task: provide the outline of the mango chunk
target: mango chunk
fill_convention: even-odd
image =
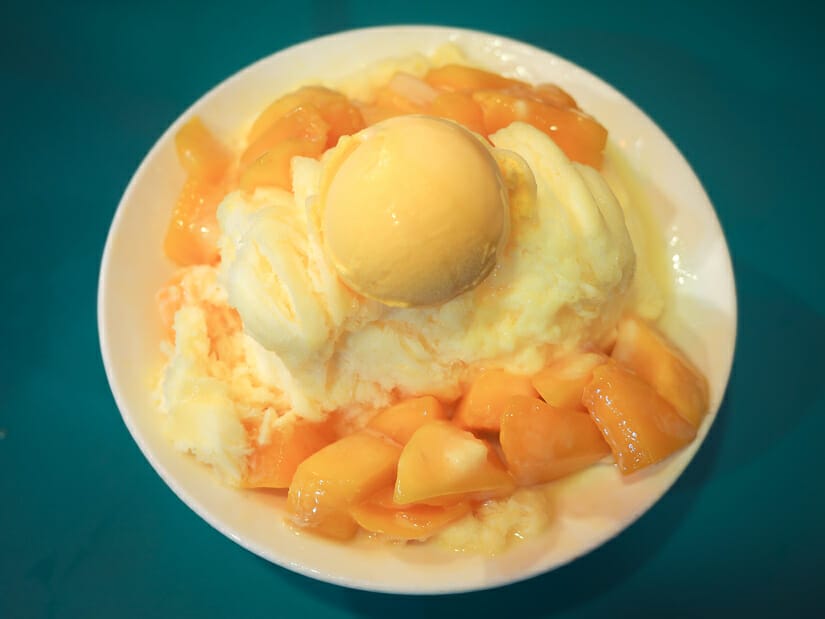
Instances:
[[[513,480],[489,445],[484,441],[446,421],[433,421],[424,425],[413,434],[402,451],[398,463],[398,471],[394,494],[394,502],[400,505],[415,503],[428,503],[443,504],[450,501],[455,502],[469,497],[499,496],[509,494],[515,487]]]
[[[179,161],[188,175],[202,182],[209,183],[217,183],[222,179],[231,163],[232,156],[229,150],[215,137],[198,117],[193,117],[179,129],[175,136],[176,149]]]
[[[547,134],[564,152],[569,159],[591,166],[597,169],[601,167],[604,149],[607,141],[607,130],[591,116],[575,108],[558,107],[537,99],[532,94],[526,95],[517,90],[509,91],[482,90],[473,93],[473,97],[483,110],[486,131],[488,135],[508,126],[515,121],[521,121],[532,125]]]
[[[350,514],[351,506],[362,501],[381,488],[392,484],[395,479],[400,450],[398,446],[386,438],[364,432],[360,432],[342,438],[326,446],[304,460],[297,468],[289,488],[287,505],[293,520],[298,526],[305,527],[317,533],[338,539],[349,539],[356,534],[358,526]]]
[[[497,432],[500,427],[501,417],[510,398],[515,395],[534,397],[538,395],[531,382],[529,377],[510,373],[499,369],[493,369],[480,374],[473,382],[461,401],[452,420],[462,428],[480,431]]]
[[[536,398],[515,396],[510,399],[502,419],[500,438],[502,448],[507,466],[520,485],[529,485],[551,481],[584,469],[610,454],[610,449],[590,415],[582,411],[554,407]]]
[[[697,428],[708,411],[709,405],[709,393],[707,380],[683,354],[650,325],[635,317],[627,317],[619,324],[617,340],[611,355],[615,359],[629,368],[654,387],[656,391],[676,409],[679,414]]]
[[[543,400],[552,406],[558,408],[586,410],[581,401],[583,389],[592,379],[592,372],[595,367],[606,362],[607,358],[604,354],[590,352],[581,352],[568,355],[554,362],[532,377],[532,384],[541,396]]]
[[[271,428],[268,433],[268,441],[264,444],[257,444],[260,423],[245,424],[253,449],[246,459],[246,465],[242,481],[243,487],[256,488],[288,488],[299,465],[307,458],[335,440],[336,436],[331,424],[327,422],[320,423],[297,419],[293,422]]]
[[[178,265],[213,264],[218,261],[217,239],[219,235],[216,213],[217,207],[226,192],[234,156],[209,130],[198,117],[192,117],[175,135],[176,148],[179,160],[187,174],[187,178],[179,194],[168,226],[163,245],[165,254]]]
[[[593,371],[593,378],[584,391],[582,400],[608,444],[622,473],[628,474],[663,460],[692,441],[696,434],[696,428],[683,418],[669,402],[660,396],[652,386],[631,371],[622,367],[615,360],[596,367]]]
[[[442,92],[431,102],[428,112],[432,115],[452,120],[477,133],[485,135],[484,116],[481,108],[470,95],[460,92]]]
[[[402,540],[425,539],[431,536],[449,524],[461,518],[470,512],[472,507],[470,501],[463,501],[443,506],[417,504],[406,506],[399,506],[393,502],[393,490],[391,486],[381,490],[365,501],[351,508],[350,513],[357,523],[366,530]]]
[[[441,402],[432,396],[423,396],[405,400],[379,413],[369,421],[368,427],[377,431],[403,445],[406,444],[416,430],[429,421],[446,419],[447,415]]]
[[[536,86],[531,89],[533,96],[538,99],[546,103],[563,108],[579,108],[574,98],[561,88],[554,84],[544,83]]]
[[[527,87],[526,83],[504,77],[498,74],[475,68],[461,65],[452,64],[431,69],[424,78],[427,83],[438,89],[453,92],[466,92],[484,89],[503,89],[511,87]]]
[[[247,137],[247,143],[252,144],[262,136],[265,132],[282,118],[299,107],[310,105],[317,109],[328,127],[326,148],[335,146],[341,136],[353,134],[364,128],[364,122],[360,112],[343,94],[320,86],[306,86],[285,95],[276,100],[265,109],[254,122]]]
[[[217,263],[219,256],[217,241],[220,233],[216,213],[218,204],[225,194],[225,186],[211,183],[190,175],[185,182],[177,199],[166,233],[163,246],[166,256],[180,266]]]
[[[275,122],[254,141],[250,143],[242,154],[240,160],[241,167],[245,168],[270,150],[283,142],[290,140],[297,140],[312,143],[318,152],[322,153],[325,147],[329,126],[324,120],[315,106],[308,104],[294,109]]]
[[[294,157],[299,156],[317,158],[323,153],[323,143],[319,141],[313,141],[301,139],[288,139],[273,146],[257,159],[242,170],[239,179],[239,187],[246,191],[254,191],[257,187],[266,186],[277,187],[291,191],[292,185],[291,162]]]

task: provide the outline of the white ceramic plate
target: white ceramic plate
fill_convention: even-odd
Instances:
[[[275,563],[314,578],[356,588],[399,593],[455,592],[486,588],[520,580],[559,566],[597,547],[626,528],[662,496],[688,464],[711,426],[728,380],[735,342],[736,304],[730,257],[716,215],[699,181],[677,149],[649,118],[611,86],[566,60],[526,44],[485,33],[441,27],[401,26],[350,31],[306,42],[273,55],[236,74],[202,97],[161,136],[139,167],[123,195],[108,236],[101,267],[98,306],[100,342],[107,375],[125,423],[148,461],[176,494],[201,517],[238,544]],[[679,265],[687,274],[677,286],[675,304],[666,318],[671,334],[710,378],[711,410],[696,441],[675,457],[628,482],[611,467],[597,467],[572,483],[560,484],[554,500],[554,524],[548,532],[495,557],[450,553],[429,547],[370,544],[339,544],[294,531],[282,523],[283,501],[276,496],[226,488],[193,459],[175,452],[159,433],[152,397],[152,376],[160,362],[159,343],[161,335],[153,300],[155,291],[174,269],[161,252],[161,241],[183,174],[175,156],[174,135],[186,119],[197,113],[221,136],[232,135],[276,96],[311,78],[334,81],[380,59],[431,51],[445,42],[455,42],[472,60],[495,71],[532,81],[559,83],[608,128],[612,142],[623,151],[657,205],[655,214],[665,235],[679,237]]]

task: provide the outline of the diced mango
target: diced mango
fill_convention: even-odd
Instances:
[[[360,432],[337,440],[311,455],[298,466],[289,488],[287,505],[296,524],[327,536],[339,539],[348,539],[355,535],[358,525],[349,513],[350,508],[382,488],[393,483],[401,449],[394,443],[383,437],[364,432]]]
[[[593,379],[585,388],[582,400],[608,444],[622,473],[628,474],[663,460],[692,441],[696,434],[696,428],[683,418],[668,401],[661,397],[652,386],[634,373],[612,360],[593,369]]]
[[[218,259],[217,240],[219,233],[216,215],[217,206],[225,193],[233,156],[212,134],[198,117],[192,117],[178,132],[175,137],[176,147],[179,159],[188,176],[178,196],[164,241],[164,251],[168,257],[179,265],[214,264]]]
[[[293,157],[300,156],[318,158],[323,152],[323,143],[299,139],[282,141],[271,148],[264,154],[242,170],[239,180],[239,187],[246,191],[253,191],[258,187],[266,186],[277,187],[291,191],[292,187],[291,164]]]
[[[507,78],[497,74],[476,68],[460,65],[451,64],[429,70],[424,78],[426,82],[435,88],[448,91],[469,92],[484,89],[496,90],[516,86],[528,86],[523,82]]]
[[[580,352],[567,355],[552,363],[532,377],[532,384],[544,401],[554,407],[585,410],[581,400],[583,389],[592,379],[592,371],[596,366],[606,362],[607,358],[604,354],[590,352]]]
[[[299,465],[307,458],[335,440],[336,436],[329,421],[319,423],[298,419],[290,423],[272,427],[268,432],[268,441],[264,445],[257,442],[260,429],[260,423],[245,424],[253,449],[246,459],[246,465],[242,482],[243,486],[253,488],[288,488]]]
[[[341,136],[353,134],[361,130],[365,126],[360,110],[341,93],[319,86],[307,86],[281,97],[268,106],[259,116],[253,124],[247,137],[247,144],[252,144],[266,132],[272,125],[295,109],[303,105],[312,105],[317,109],[329,128],[326,147],[335,146]]]
[[[363,117],[366,126],[370,126],[387,119],[405,114],[404,112],[396,108],[384,107],[374,104],[364,104],[359,107],[361,113]]]
[[[481,108],[470,95],[462,92],[443,92],[438,95],[429,106],[428,113],[434,116],[450,119],[479,134],[485,135],[484,115]]]
[[[412,114],[425,113],[429,106],[439,93],[427,83],[409,74],[401,72],[395,74],[385,86],[379,88],[375,91],[373,104],[380,108],[393,109],[405,114]]]
[[[620,322],[616,343],[610,356],[631,369],[646,381],[688,421],[697,429],[709,408],[709,394],[707,380],[684,355],[649,324],[636,317],[627,317]]]
[[[446,419],[447,415],[441,402],[431,395],[408,399],[382,411],[370,420],[368,427],[379,432],[401,444],[406,444],[416,430],[429,421]]]
[[[380,491],[365,501],[351,508],[350,513],[357,523],[367,531],[386,535],[392,538],[406,540],[428,538],[449,524],[461,518],[470,512],[471,504],[468,500],[442,506],[435,506],[420,504],[400,506],[393,502],[393,488],[390,486]]]
[[[484,371],[474,380],[458,406],[453,421],[462,428],[483,431],[497,432],[500,427],[501,416],[511,396],[518,395],[534,397],[538,395],[531,382],[530,377],[514,374],[498,369]]]
[[[578,108],[577,104],[573,97],[557,85],[547,83],[540,84],[532,88],[533,95],[540,100],[555,106],[563,108]]]
[[[224,186],[212,184],[190,175],[185,182],[177,199],[164,241],[164,252],[172,261],[182,266],[200,264],[215,264],[219,257],[217,242],[219,231],[216,214],[217,207],[225,192]]]
[[[181,127],[175,136],[176,149],[180,163],[189,176],[206,183],[217,183],[223,178],[231,163],[232,156],[226,147],[220,143],[198,117],[193,117]]]
[[[473,92],[473,97],[483,110],[486,134],[491,134],[518,120],[532,125],[547,134],[564,152],[571,160],[586,164],[598,169],[602,162],[602,154],[607,141],[607,130],[592,117],[578,109],[557,107],[526,96],[519,96],[500,91],[490,90]]]
[[[323,152],[326,145],[329,126],[314,105],[306,104],[294,109],[276,121],[253,142],[249,144],[241,156],[240,164],[243,169],[255,161],[271,149],[281,143],[292,140],[306,141],[316,145],[319,153]]]
[[[510,399],[501,422],[500,442],[508,468],[520,485],[528,485],[555,480],[583,469],[595,463],[610,453],[610,449],[590,416],[585,412],[570,409],[556,408],[536,398],[515,396]]]
[[[497,496],[509,494],[515,487],[513,480],[488,444],[482,440],[446,421],[433,421],[424,425],[414,433],[401,452],[394,494],[394,502],[401,505],[413,503],[431,503],[440,504],[462,500],[468,497]]]

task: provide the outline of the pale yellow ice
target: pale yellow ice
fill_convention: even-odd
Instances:
[[[220,276],[229,304],[239,312],[245,334],[257,344],[255,357],[262,383],[276,385],[297,415],[321,420],[331,410],[357,413],[387,405],[401,395],[431,394],[446,399],[454,398],[481,367],[500,367],[516,373],[532,374],[567,350],[608,340],[620,314],[626,309],[636,259],[620,206],[597,171],[571,162],[549,137],[529,125],[515,123],[491,136],[508,195],[509,234],[492,271],[478,286],[443,303],[419,307],[391,307],[353,293],[337,277],[322,248],[323,179],[331,175],[336,158],[348,147],[344,140],[319,161],[297,157],[292,164],[294,194],[275,190],[259,191],[250,197],[238,192],[228,195],[218,210],[222,234]]]
[[[496,160],[479,138],[454,122],[427,116],[402,116],[374,125],[348,140],[330,163],[330,173],[321,189],[321,228],[326,252],[341,278],[356,292],[390,306],[403,307],[441,304],[476,286],[495,267],[496,257],[505,240],[509,221],[507,194]]]

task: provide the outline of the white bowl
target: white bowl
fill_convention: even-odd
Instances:
[[[239,72],[202,97],[163,134],[141,164],[124,193],[111,226],[102,261],[99,285],[98,316],[102,354],[110,385],[126,425],[149,462],[169,486],[198,515],[235,542],[270,561],[310,577],[355,588],[398,593],[439,593],[482,589],[517,581],[558,567],[604,543],[634,522],[668,490],[696,453],[715,416],[730,374],[735,340],[736,304],[730,257],[718,220],[700,183],[678,150],[649,118],[615,89],[581,68],[550,53],[522,43],[486,33],[443,27],[401,26],[357,30],[320,38],[283,50]],[[174,451],[159,433],[152,395],[152,376],[159,366],[161,329],[155,313],[153,294],[174,269],[161,252],[161,241],[183,174],[175,156],[174,135],[185,120],[197,113],[222,136],[233,135],[274,97],[309,79],[332,80],[355,72],[378,59],[431,51],[444,42],[454,42],[472,59],[491,69],[531,81],[559,83],[608,128],[612,142],[622,150],[656,204],[655,215],[668,238],[678,237],[678,265],[683,271],[666,323],[672,336],[710,377],[711,411],[695,441],[679,454],[628,483],[611,467],[596,467],[574,483],[559,486],[551,530],[494,557],[448,552],[423,545],[405,547],[372,543],[340,544],[293,531],[282,522],[283,498],[270,494],[236,490],[224,486],[192,458]]]

